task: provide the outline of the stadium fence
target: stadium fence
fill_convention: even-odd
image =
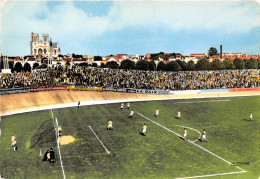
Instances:
[[[248,88],[235,88],[215,89],[195,90],[178,90],[174,91],[166,90],[156,90],[138,89],[130,88],[110,87],[91,86],[79,85],[50,85],[48,86],[36,86],[17,88],[0,89],[0,95],[12,94],[21,93],[34,92],[45,91],[62,90],[83,91],[101,91],[99,92],[108,91],[116,92],[133,93],[153,94],[162,95],[177,95],[192,94],[213,93],[234,92],[245,92],[256,91],[260,91],[260,87]]]

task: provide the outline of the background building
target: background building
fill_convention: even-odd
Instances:
[[[57,42],[52,42],[51,38],[50,40],[48,34],[43,34],[42,36],[42,40],[39,39],[39,35],[35,33],[32,32],[31,35],[31,40],[30,44],[31,50],[31,55],[38,59],[40,57],[45,57],[49,58],[56,57],[60,54],[60,50],[59,46]]]

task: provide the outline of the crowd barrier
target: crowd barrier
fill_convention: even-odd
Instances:
[[[25,87],[21,88],[16,88],[4,89],[0,89],[0,95],[11,94],[19,93],[23,93],[30,92],[30,87]]]
[[[199,94],[201,90],[180,90],[176,91],[170,91],[170,94],[172,95],[176,95],[191,94]]]
[[[136,93],[136,89],[130,88],[126,88],[112,87],[103,87],[103,91],[108,91],[121,92],[132,93]]]
[[[47,91],[58,90],[65,90],[67,89],[67,85],[53,85],[51,86],[34,86],[30,87],[30,92]]]
[[[200,93],[218,93],[225,92],[229,92],[229,89],[227,88],[223,89],[212,89],[200,90]]]
[[[127,93],[136,93],[136,89],[128,88],[126,90]]]
[[[162,90],[152,90],[140,89],[136,89],[136,93],[152,94],[163,94],[167,95],[170,94],[170,91]]]
[[[45,91],[60,90],[69,90],[90,91],[110,91],[117,92],[134,93],[153,94],[157,94],[162,95],[160,94],[167,95],[183,95],[194,94],[213,93],[234,92],[245,92],[256,91],[260,91],[260,87],[250,88],[236,88],[216,89],[196,90],[179,90],[175,91],[159,90],[153,90],[139,89],[127,88],[107,87],[98,87],[79,85],[52,85],[48,86],[36,86],[16,88],[4,89],[0,89],[0,95],[31,92]]]
[[[131,88],[113,88],[113,90],[111,91],[117,92],[121,92],[132,93],[136,93],[136,90]]]
[[[256,91],[260,91],[260,87],[257,87],[253,88],[230,88],[229,87],[228,92],[245,92]]]
[[[128,88],[112,87],[103,87],[103,91],[109,91],[120,92],[133,93],[137,93],[152,94],[168,94],[166,95],[170,94],[170,91],[162,90],[152,90],[140,89]]]
[[[78,85],[67,85],[67,88],[65,89],[70,90],[87,91],[103,91],[103,88],[101,87],[94,87],[90,86]]]
[[[112,87],[103,87],[103,89],[102,87],[103,91],[114,91],[114,88]]]

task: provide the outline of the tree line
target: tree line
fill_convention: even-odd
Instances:
[[[208,59],[203,59],[199,60],[196,64],[192,61],[191,60],[186,63],[187,62],[179,60],[173,61],[171,61],[165,64],[162,60],[156,65],[155,61],[139,60],[136,64],[132,61],[127,59],[121,62],[121,65],[118,65],[117,62],[112,61],[105,64],[101,63],[101,68],[125,69],[140,70],[148,70],[155,71],[153,70],[162,71],[188,71],[209,70],[221,70],[230,69],[228,70],[237,69],[260,69],[260,59],[252,59],[242,60],[239,58],[234,59],[236,60],[224,59],[222,63],[222,61],[218,59],[214,59],[211,63]]]
[[[128,59],[122,61],[120,65],[116,61],[107,62],[106,64],[102,63],[100,67],[103,68],[120,69],[143,70],[148,71],[146,70],[155,71],[153,70],[160,71],[188,71],[209,70],[242,69],[260,69],[260,59],[250,59],[242,60],[239,58],[234,59],[236,60],[224,59],[222,63],[222,61],[218,59],[214,59],[211,63],[208,59],[203,59],[199,60],[196,64],[192,61],[187,62],[179,60],[169,62],[165,64],[162,60],[156,65],[155,61],[151,60],[152,61],[142,60],[138,60],[137,63]],[[39,66],[39,63],[34,63],[32,68],[29,63],[25,63],[23,67],[19,61],[14,65],[9,61],[9,66],[12,72],[19,72],[23,71],[25,72],[29,72]],[[98,67],[97,63],[89,64],[85,62],[78,64],[80,66],[87,66]],[[70,62],[66,62],[66,66],[70,66]]]

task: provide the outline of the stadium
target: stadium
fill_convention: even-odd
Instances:
[[[115,179],[188,179],[192,178],[241,179],[260,179],[260,152],[260,66],[259,43],[259,4],[253,1],[242,2],[238,1],[223,2],[219,1],[133,1],[37,1],[33,2],[4,0],[0,2],[1,21],[0,68],[0,179],[98,179],[102,178]]]

